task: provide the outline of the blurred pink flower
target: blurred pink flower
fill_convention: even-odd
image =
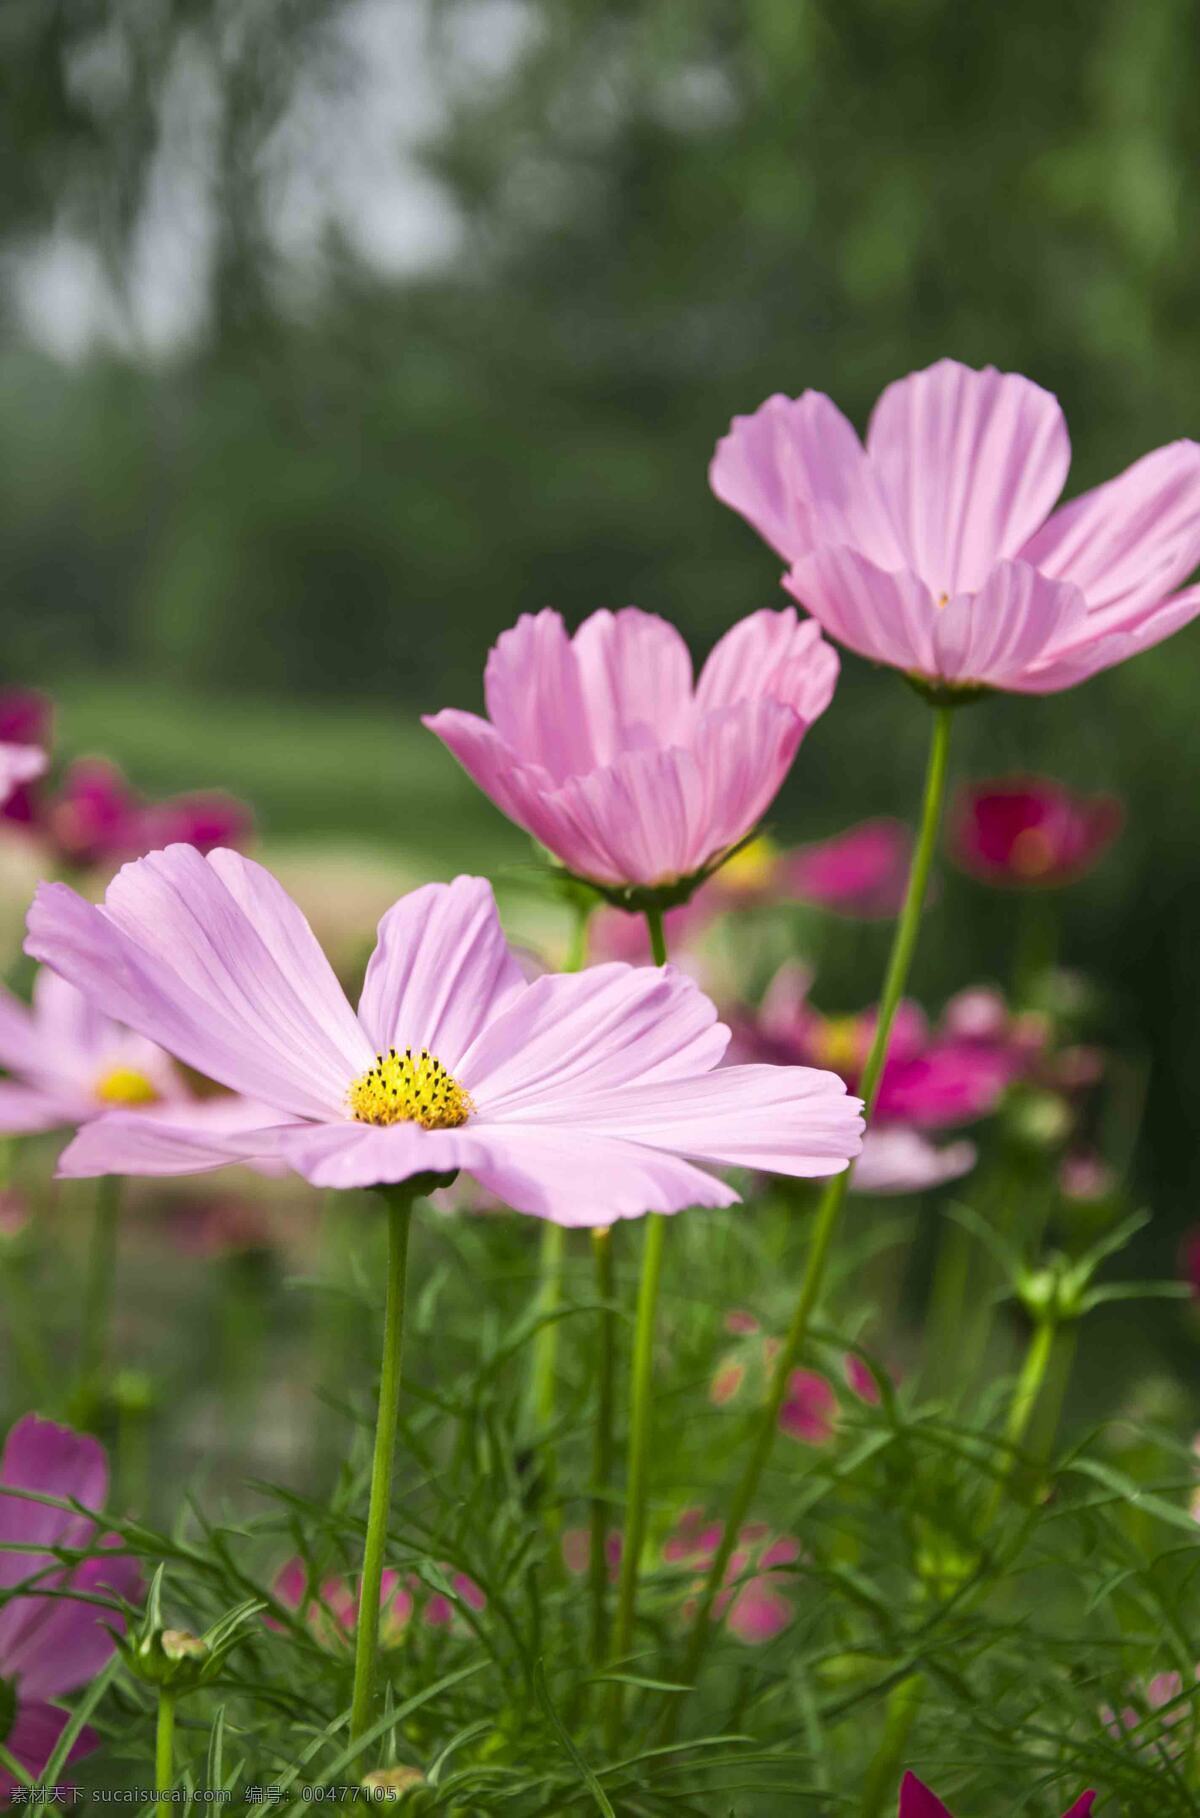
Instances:
[[[847,1384],[855,1395],[864,1403],[872,1406],[879,1405],[881,1398],[880,1386],[876,1376],[863,1359],[853,1352],[846,1352],[844,1360],[844,1371]]]
[[[948,1809],[917,1776],[910,1771],[905,1774],[900,1790],[898,1818],[954,1818]],[[1064,1814],[1062,1818],[1089,1818],[1097,1794],[1090,1791],[1081,1795]]]
[[[860,919],[889,918],[898,914],[906,887],[912,842],[909,829],[901,822],[886,817],[862,822],[829,839],[802,846],[785,855],[782,865],[784,891],[794,899]]]
[[[737,1200],[736,1192],[694,1161],[816,1177],[840,1172],[859,1147],[859,1109],[834,1074],[802,1068],[718,1068],[729,1037],[709,1000],[678,971],[607,966],[526,982],[505,941],[489,883],[468,877],[415,890],[385,914],[356,1015],[298,908],[267,870],[230,851],[208,857],[178,845],[122,869],[98,909],[62,884],[42,885],[30,913],[28,950],[88,993],[93,1003],[233,1091],[260,1093],[272,1109],[257,1129],[219,1132],[114,1114],[84,1128],[60,1161],[62,1175],[175,1174],[251,1158],[279,1160],[317,1186],[354,1188],[464,1170],[514,1209],[566,1224],[586,1225]]]
[[[732,1309],[725,1315],[725,1330],[732,1334],[742,1336],[754,1334],[760,1330],[760,1323],[754,1315],[741,1309]]]
[[[737,1396],[744,1382],[746,1373],[745,1364],[737,1358],[726,1358],[719,1364],[710,1384],[709,1399],[716,1406],[726,1405]]]
[[[1085,876],[1117,837],[1124,818],[1120,801],[1109,795],[1086,796],[1050,778],[1026,776],[972,784],[961,789],[951,813],[948,840],[951,855],[961,868],[982,881],[1000,886],[1044,888],[1063,885]]]
[[[1081,1203],[1096,1203],[1106,1199],[1115,1191],[1116,1179],[1113,1171],[1100,1156],[1090,1151],[1076,1150],[1067,1154],[1060,1164],[1058,1178],[1059,1188],[1065,1199]]]
[[[218,846],[244,845],[253,832],[253,816],[245,804],[221,792],[199,792],[148,803],[132,789],[118,766],[102,758],[85,758],[71,764],[56,794],[42,806],[36,817],[62,863],[79,868],[114,865],[171,843],[189,844],[206,853]]]
[[[254,833],[254,816],[245,803],[223,792],[212,791],[178,795],[144,807],[138,820],[137,851],[143,853],[178,843],[189,845],[206,854],[219,847],[245,847]]]
[[[209,1259],[271,1251],[275,1247],[277,1235],[266,1204],[250,1195],[220,1194],[190,1202],[172,1210],[167,1221],[168,1233],[182,1254]]]
[[[0,1679],[15,1699],[15,1711],[3,1738],[6,1749],[35,1780],[45,1767],[70,1716],[57,1701],[94,1680],[114,1652],[114,1641],[105,1626],[122,1632],[125,1622],[119,1611],[72,1598],[72,1593],[134,1601],[140,1596],[140,1574],[135,1561],[106,1550],[120,1545],[115,1536],[100,1536],[88,1516],[5,1493],[10,1488],[75,1502],[98,1511],[108,1495],[108,1470],[104,1450],[96,1439],[28,1414],[10,1430],[0,1462],[0,1584],[7,1599],[0,1610]],[[95,1733],[85,1728],[69,1753],[72,1761],[99,1745]],[[62,1567],[57,1552],[99,1549],[79,1565]],[[8,1802],[18,1784],[14,1776],[0,1768],[0,1802]]]
[[[865,446],[829,397],[810,391],[795,400],[773,395],[753,416],[737,417],[717,448],[709,477],[716,496],[739,512],[791,566],[784,584],[833,638],[866,657],[933,684],[1042,693],[1066,688],[1159,642],[1200,613],[1200,587],[1172,593],[1200,563],[1200,447],[1182,440],[1155,450],[1114,479],[1055,510],[1071,459],[1065,419],[1055,397],[1024,377],[943,360],[888,387],[874,406]]]
[[[864,1136],[863,1149],[855,1168],[854,1187],[857,1192],[880,1195],[898,1195],[922,1193],[964,1176],[974,1168],[977,1158],[976,1146],[966,1138],[938,1145],[921,1131],[905,1125],[896,1124],[870,1128]]]
[[[564,1562],[571,1573],[579,1575],[587,1571],[591,1560],[591,1535],[588,1528],[579,1527],[566,1530],[562,1538],[562,1550]],[[606,1535],[604,1545],[606,1572],[609,1581],[615,1583],[619,1578],[623,1544],[622,1533],[617,1529],[610,1529]]]
[[[773,1537],[763,1525],[747,1525],[740,1532],[713,1606],[715,1615],[736,1639],[748,1645],[762,1645],[783,1631],[793,1619],[794,1608],[784,1589],[794,1584],[794,1574],[783,1570],[800,1559],[800,1548],[788,1537]],[[663,1548],[664,1561],[702,1575],[716,1554],[724,1530],[719,1523],[707,1523],[702,1510],[690,1508],[681,1516]],[[695,1614],[695,1598],[688,1598],[682,1611],[686,1621]]]
[[[52,742],[53,705],[48,697],[32,688],[0,688],[0,817],[26,825],[34,815],[34,801],[29,786],[46,768],[46,753]]]
[[[483,679],[489,719],[450,708],[423,720],[497,805],[578,876],[615,889],[671,886],[703,876],[751,832],[778,792],[807,729],[829,704],[837,678],[838,659],[811,622],[799,623],[794,611],[760,611],[736,625],[716,645],[695,684],[690,655],[682,636],[663,619],[634,608],[594,613],[570,639],[556,611],[526,615],[493,646]]]
[[[277,1602],[299,1615],[317,1642],[328,1651],[350,1646],[357,1626],[358,1598],[356,1589],[347,1578],[333,1574],[313,1586],[303,1559],[295,1555],[278,1570],[271,1590]],[[380,1646],[387,1650],[402,1643],[414,1608],[414,1599],[398,1571],[385,1567],[380,1580]],[[268,1626],[279,1628],[276,1620],[267,1618]]]
[[[825,1444],[833,1438],[835,1431],[836,1397],[833,1388],[826,1378],[810,1370],[798,1369],[790,1375],[786,1396],[779,1413],[779,1430],[794,1440],[811,1445]]]
[[[0,743],[0,809],[7,811],[17,800],[24,800],[22,793],[25,785],[40,775],[46,767],[46,756],[40,747],[10,743]],[[26,818],[23,808],[18,808],[10,818],[21,820]]]

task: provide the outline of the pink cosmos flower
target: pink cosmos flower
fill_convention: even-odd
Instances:
[[[254,818],[249,806],[221,790],[176,795],[142,809],[137,832],[137,850],[139,854],[178,843],[191,845],[204,854],[221,847],[243,847],[254,833]]]
[[[81,868],[114,864],[170,843],[187,843],[206,853],[216,847],[243,843],[253,832],[253,817],[246,805],[221,792],[190,793],[147,804],[129,784],[118,766],[102,758],[85,758],[70,766],[55,797],[43,806],[37,818],[62,863]]]
[[[278,1570],[272,1588],[276,1601],[299,1614],[316,1641],[331,1653],[352,1646],[358,1618],[358,1592],[350,1580],[340,1575],[330,1575],[314,1586],[303,1560],[295,1555]],[[416,1613],[427,1628],[450,1627],[456,1615],[455,1603],[441,1592],[427,1592],[423,1581],[411,1573],[406,1579],[393,1568],[385,1568],[380,1578],[380,1646],[386,1650],[400,1646]],[[457,1598],[476,1613],[487,1606],[487,1596],[468,1574],[443,1566]],[[274,1618],[264,1618],[268,1626],[276,1629],[280,1626]]]
[[[1120,801],[1109,795],[1085,796],[1049,778],[1029,776],[974,784],[961,790],[951,817],[949,843],[954,861],[964,870],[986,883],[1020,888],[1061,886],[1085,875],[1114,841],[1124,821]]]
[[[514,1209],[572,1226],[736,1201],[735,1191],[696,1162],[814,1176],[840,1172],[860,1145],[859,1107],[834,1075],[803,1068],[719,1067],[729,1036],[696,984],[671,968],[653,971],[614,964],[527,982],[505,941],[489,884],[473,877],[417,889],[384,916],[356,1015],[297,907],[266,870],[236,853],[176,846],[124,867],[97,908],[62,884],[41,885],[30,913],[27,951],[58,969],[98,1006],[211,1078],[276,1108],[263,1128],[223,1134],[114,1114],[81,1130],[59,1165],[64,1175],[189,1173],[245,1157],[275,1158],[322,1187],[367,1187],[462,1169]]]
[[[836,1400],[835,1392],[827,1379],[813,1371],[798,1369],[790,1375],[785,1399],[780,1409],[778,1424],[781,1432],[799,1442],[811,1445],[826,1444],[835,1434]]]
[[[95,1603],[71,1599],[73,1590],[90,1597],[138,1598],[140,1579],[136,1562],[104,1550],[116,1544],[115,1537],[98,1538],[95,1524],[84,1515],[6,1493],[10,1488],[75,1502],[99,1510],[107,1496],[108,1474],[104,1451],[97,1440],[29,1414],[10,1430],[0,1464],[0,1586],[9,1598],[0,1609],[0,1679],[15,1696],[15,1712],[3,1744],[33,1779],[42,1773],[69,1718],[57,1701],[91,1682],[113,1654],[114,1642],[104,1626],[123,1629],[120,1612]],[[94,1557],[63,1567],[50,1548],[84,1552],[99,1548]],[[72,1760],[97,1747],[99,1738],[86,1728],[70,1752]],[[0,1802],[8,1802],[17,1784],[13,1776],[0,1768]]]
[[[898,1818],[954,1818],[948,1809],[910,1770],[905,1775],[900,1789]],[[1062,1818],[1089,1818],[1096,1796],[1095,1792],[1089,1791],[1081,1795],[1064,1814]]]
[[[424,720],[495,803],[576,875],[617,890],[671,886],[706,875],[751,831],[777,794],[807,729],[829,704],[837,678],[838,660],[813,623],[799,623],[795,611],[761,611],[740,622],[718,642],[695,683],[688,648],[675,628],[654,615],[630,608],[594,613],[571,638],[556,611],[523,616],[492,648],[483,679],[489,719],[450,708]]]
[[[762,1524],[749,1524],[741,1530],[713,1605],[715,1615],[736,1639],[750,1646],[768,1643],[790,1625],[795,1609],[786,1591],[795,1585],[795,1575],[785,1570],[800,1558],[800,1547],[789,1537],[773,1537]],[[683,1513],[663,1548],[664,1562],[698,1573],[697,1592],[719,1546],[723,1531],[721,1523],[707,1523],[702,1510],[692,1508]],[[685,1621],[694,1617],[696,1600],[690,1597],[682,1607]]]
[[[0,808],[6,808],[28,783],[38,776],[45,770],[46,760],[44,752],[37,746],[0,742]]]
[[[831,838],[797,848],[783,860],[784,888],[796,900],[860,919],[892,918],[898,914],[905,893],[911,852],[911,833],[904,823],[887,817],[864,821]]]
[[[1200,613],[1200,587],[1173,592],[1200,563],[1200,449],[1192,441],[1177,441],[1144,457],[1115,479],[1054,510],[1071,462],[1066,423],[1055,397],[1023,377],[945,360],[887,387],[873,410],[865,445],[829,398],[812,390],[793,400],[776,394],[749,417],[738,417],[717,449],[710,476],[715,495],[743,515],[791,567],[785,585],[830,635],[859,654],[933,683],[1043,693],[1068,687],[1159,642]]]

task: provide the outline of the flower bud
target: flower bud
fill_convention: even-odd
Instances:
[[[385,1800],[391,1802],[407,1801],[407,1795],[415,1789],[425,1784],[424,1776],[417,1768],[409,1766],[396,1766],[368,1773],[359,1784],[372,1800]]]

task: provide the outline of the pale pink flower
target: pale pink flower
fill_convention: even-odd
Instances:
[[[749,1645],[761,1645],[773,1639],[792,1622],[794,1607],[786,1591],[794,1585],[795,1575],[783,1569],[800,1559],[800,1547],[789,1537],[773,1537],[763,1524],[750,1524],[741,1529],[713,1604],[714,1614],[737,1640]],[[663,1547],[663,1561],[703,1574],[714,1558],[724,1533],[721,1524],[706,1522],[702,1510],[690,1509],[684,1512]],[[693,1619],[697,1598],[688,1597],[683,1606],[684,1620]],[[697,1593],[704,1580],[697,1579]]]
[[[780,1431],[801,1443],[819,1445],[831,1441],[835,1432],[836,1402],[835,1392],[827,1379],[813,1371],[798,1369],[793,1371],[789,1379],[785,1399],[780,1409],[778,1423]]]
[[[107,1628],[121,1631],[125,1624],[119,1610],[72,1597],[136,1600],[141,1578],[135,1561],[112,1553],[116,1538],[100,1536],[87,1515],[6,1493],[11,1489],[74,1502],[94,1511],[102,1507],[108,1491],[108,1469],[104,1450],[96,1439],[28,1414],[9,1431],[0,1466],[0,1586],[7,1599],[0,1610],[0,1679],[15,1698],[15,1712],[2,1740],[8,1751],[34,1779],[42,1773],[69,1718],[58,1700],[93,1681],[114,1652],[114,1640]],[[71,1761],[99,1746],[95,1733],[85,1728],[70,1752]],[[10,1798],[18,1782],[0,1768],[0,1803]],[[60,1553],[92,1551],[94,1556],[64,1567]]]
[[[321,1646],[331,1651],[351,1647],[358,1620],[358,1595],[349,1579],[333,1574],[314,1584],[302,1558],[293,1555],[278,1571],[271,1589],[278,1603],[295,1612]],[[414,1599],[399,1573],[394,1568],[384,1568],[380,1583],[380,1646],[387,1651],[403,1642],[413,1613]],[[280,1626],[273,1618],[264,1619],[274,1629]]]
[[[319,1187],[357,1188],[464,1170],[512,1208],[569,1225],[603,1224],[642,1213],[736,1203],[736,1192],[696,1163],[817,1176],[840,1172],[860,1145],[859,1107],[836,1076],[806,1068],[719,1067],[729,1036],[696,984],[669,967],[654,971],[613,964],[527,982],[505,941],[489,884],[473,877],[424,887],[401,899],[383,918],[356,1015],[298,908],[266,870],[239,854],[177,846],[124,867],[97,908],[62,884],[42,885],[30,913],[28,951],[59,970],[97,1004],[212,1079],[275,1108],[261,1128],[222,1133],[114,1114],[83,1129],[59,1164],[63,1175],[187,1173],[250,1157],[279,1160]]]
[[[1200,563],[1200,446],[1185,439],[1160,448],[1105,484],[1054,510],[1071,462],[1066,423],[1055,397],[1024,377],[943,360],[886,388],[875,407],[864,445],[831,399],[812,390],[793,400],[776,394],[751,416],[736,418],[711,464],[715,495],[742,514],[791,567],[785,583],[832,637],[864,656],[935,684],[1041,693],[1068,687],[1159,642],[1200,613],[1200,586],[1174,592]]]
[[[489,719],[450,708],[424,720],[501,810],[538,840],[574,874],[614,889],[671,887],[705,875],[751,832],[778,792],[807,729],[829,704],[837,677],[838,659],[812,622],[799,623],[794,611],[760,611],[739,623],[718,642],[695,683],[687,645],[671,624],[635,608],[595,613],[569,638],[560,615],[550,610],[525,616],[492,647],[483,685]]]

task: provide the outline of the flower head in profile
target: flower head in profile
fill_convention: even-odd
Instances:
[[[424,720],[501,810],[539,841],[573,874],[615,893],[652,891],[679,901],[750,834],[778,792],[807,729],[829,704],[838,672],[837,657],[811,622],[800,623],[794,610],[757,612],[732,628],[713,649],[697,680],[683,637],[662,618],[630,608],[593,613],[571,638],[554,610],[523,616],[492,648],[484,675],[488,719],[450,708]]]
[[[124,1627],[119,1609],[90,1599],[136,1600],[140,1581],[136,1562],[112,1552],[113,1538],[101,1536],[89,1516],[8,1492],[23,1491],[99,1509],[107,1498],[108,1472],[104,1450],[96,1439],[28,1414],[10,1430],[0,1463],[0,1580],[6,1599],[0,1611],[0,1701],[13,1703],[11,1722],[3,1738],[5,1748],[33,1779],[43,1772],[69,1719],[58,1700],[93,1681],[114,1651],[113,1631]],[[98,1737],[85,1728],[69,1752],[72,1760],[98,1746]],[[11,1774],[0,1768],[0,1802],[10,1798],[17,1783]],[[74,1566],[61,1564],[62,1552],[91,1553]]]
[[[1066,423],[1055,397],[1024,377],[943,360],[888,387],[875,405],[864,444],[831,399],[817,392],[771,397],[751,416],[737,418],[716,451],[710,477],[716,496],[742,514],[789,565],[786,586],[833,638],[860,654],[950,693],[990,688],[1041,693],[1067,688],[1159,642],[1200,613],[1200,587],[1180,588],[1200,562],[1200,446],[1185,439],[1155,450],[1115,478],[1055,510],[1071,461]]]
[[[916,1775],[910,1771],[905,1774],[900,1790],[898,1818],[955,1818],[948,1809]],[[1094,1792],[1089,1791],[1081,1795],[1064,1814],[1062,1818],[1089,1818],[1096,1796]]]
[[[897,1011],[872,1121],[855,1174],[856,1189],[879,1193],[917,1192],[962,1175],[975,1163],[973,1145],[961,1141],[939,1148],[929,1140],[930,1134],[975,1121],[995,1110],[1008,1086],[1025,1072],[1030,1061],[1026,1047],[1013,1037],[1008,1022],[988,1034],[961,1034],[949,1023],[933,1029],[918,1005],[904,1001]],[[834,1068],[853,1091],[860,1079],[874,1035],[875,1011],[840,1017],[825,1017],[808,1001],[809,975],[791,963],[780,969],[768,989],[756,1017],[738,1024],[741,1052]]]
[[[352,1009],[302,914],[271,874],[237,853],[176,846],[124,867],[96,907],[62,884],[41,885],[30,913],[27,949],[87,994],[95,1006],[214,1080],[269,1107],[261,1127],[225,1133],[116,1113],[83,1128],[61,1159],[61,1174],[183,1174],[246,1158],[275,1159],[322,1188],[371,1187],[463,1170],[511,1208],[572,1226],[737,1201],[735,1190],[707,1170],[726,1165],[809,1177],[839,1173],[860,1147],[860,1109],[836,1075],[804,1067],[719,1067],[730,1035],[697,985],[670,967],[652,971],[615,964],[528,981],[504,939],[490,885],[473,877],[421,888],[398,901],[382,920],[357,1010]]]
[[[1121,803],[1110,795],[1083,795],[1050,778],[1028,776],[973,784],[960,792],[951,816],[949,840],[951,855],[961,868],[987,884],[1019,888],[1047,888],[1071,883],[1091,870],[1116,838],[1124,821]]]

